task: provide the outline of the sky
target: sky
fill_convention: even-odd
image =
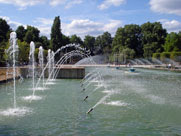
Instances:
[[[163,27],[169,32],[177,32],[181,30],[181,0],[0,0],[0,17],[6,20],[14,31],[20,25],[26,26],[29,25],[37,27],[40,31],[40,34],[49,37],[51,32],[51,28],[53,21],[56,16],[60,16],[61,22],[61,28],[64,35],[70,36],[76,34],[82,38],[86,35],[97,36],[102,34],[107,31],[112,34],[113,37],[116,32],[117,28],[122,27],[128,24],[136,24],[140,25],[149,21],[154,22],[158,21],[162,23]]]

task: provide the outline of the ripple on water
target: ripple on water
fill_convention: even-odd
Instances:
[[[106,103],[105,101],[104,104],[108,105],[117,106],[128,106],[129,104],[124,102],[118,101],[113,101],[109,102]]]
[[[28,113],[31,113],[33,110],[29,108],[25,107],[21,107],[17,108],[10,108],[6,110],[0,111],[0,115],[7,116],[23,116]]]
[[[105,90],[101,92],[104,93],[109,94],[110,93],[115,94],[119,94],[120,92],[121,91],[111,90]]]
[[[40,90],[41,91],[49,89],[47,88],[42,87],[38,87],[34,89],[36,90]]]
[[[41,100],[43,98],[41,96],[37,96],[33,95],[35,96],[31,95],[29,96],[25,96],[21,98],[26,101],[37,100]]]
[[[150,99],[151,102],[155,104],[165,104],[165,99],[161,97],[153,95],[147,95],[146,98]]]
[[[48,85],[54,85],[56,83],[54,82],[50,82],[52,81],[45,83]]]

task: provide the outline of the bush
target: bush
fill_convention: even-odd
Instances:
[[[175,61],[181,61],[180,59],[181,57],[181,52],[172,52],[170,58],[171,59]]]
[[[170,58],[171,54],[171,52],[164,52],[162,53],[161,54],[160,58],[162,61],[165,60],[166,58]]]
[[[152,58],[159,59],[160,59],[161,53],[154,53],[152,57]]]

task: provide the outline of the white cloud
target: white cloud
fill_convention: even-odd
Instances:
[[[92,21],[88,19],[76,19],[74,20],[73,20],[69,23],[62,23],[62,26],[61,26],[63,34],[64,34],[68,36],[75,34],[83,38],[84,38],[85,35],[97,36],[107,31],[113,35],[114,35],[118,27],[119,27],[123,26],[122,22],[118,20],[109,20],[109,22],[108,23],[104,23],[95,21]],[[40,30],[40,35],[44,35],[50,38],[51,28],[53,23],[53,19],[39,18],[38,18],[34,21],[32,21],[36,24],[32,26],[34,26]],[[16,30],[18,26],[23,25],[26,29],[26,25],[23,24],[15,21],[12,21],[9,17],[1,16],[0,17],[6,20],[13,30]]]
[[[42,26],[52,25],[53,23],[53,19],[39,18],[38,18],[34,21],[32,22],[37,23],[41,25]]]
[[[47,0],[0,0],[0,3],[7,4],[12,4],[16,6],[20,7],[20,9],[24,9],[28,6],[32,6],[42,3],[43,3]]]
[[[111,6],[119,6],[127,1],[125,0],[104,0],[104,2],[100,5],[97,7],[101,10],[103,10],[109,8]]]
[[[163,28],[167,29],[168,32],[177,32],[181,31],[181,22],[180,22],[176,20],[172,20],[170,21],[166,19],[162,19],[158,21],[161,22],[163,26]]]
[[[81,4],[83,1],[81,0],[73,0],[69,2],[68,2],[66,6],[64,7],[67,9],[71,8],[73,5]]]
[[[50,3],[48,3],[52,6],[56,6],[62,4],[63,4],[67,1],[65,0],[50,0]]]
[[[40,31],[40,35],[44,35],[48,37],[49,38],[50,38],[51,28],[51,26],[37,26],[37,27]]]
[[[155,12],[162,13],[173,14],[177,15],[181,15],[181,0],[150,0],[150,2],[151,10]]]
[[[1,18],[5,20],[6,20],[7,24],[9,24],[12,29],[15,30],[16,30],[18,26],[23,25],[25,27],[27,26],[25,25],[24,25],[21,23],[14,21],[13,21],[8,17],[4,16],[0,16],[0,18]]]
[[[66,9],[68,9],[72,7],[74,5],[80,4],[84,1],[82,0],[50,0],[50,3],[48,3],[52,6],[64,5],[62,4],[64,4]]]
[[[40,4],[47,3],[49,2],[49,5],[54,6],[62,5],[64,4],[66,9],[71,8],[73,5],[80,4],[84,1],[82,0],[0,0],[0,3],[7,4],[11,4],[16,6],[19,7],[19,10],[23,10],[27,8],[28,7]]]
[[[67,35],[71,35],[76,34],[83,38],[86,35],[98,36],[98,35],[102,34],[102,33],[107,31],[111,33],[113,36],[118,27],[122,26],[122,22],[118,20],[110,20],[109,23],[106,24],[99,22],[92,21],[88,19],[84,19],[86,20],[74,20],[69,24],[67,24],[63,23],[62,26],[63,33]]]

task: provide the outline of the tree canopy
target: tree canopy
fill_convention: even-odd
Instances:
[[[59,16],[58,16],[56,17],[55,17],[51,30],[51,36],[50,45],[53,50],[54,51],[55,51],[59,48],[61,48],[62,44],[62,39],[61,28],[61,24]]]

